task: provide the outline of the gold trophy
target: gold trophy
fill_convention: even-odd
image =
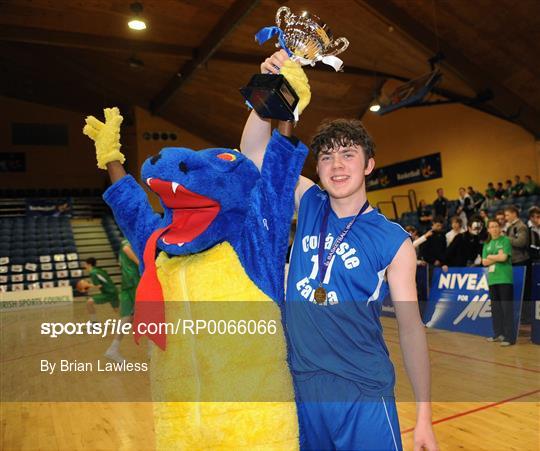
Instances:
[[[344,36],[334,40],[330,29],[319,17],[306,11],[299,15],[293,14],[288,7],[282,6],[276,11],[276,26],[263,28],[256,35],[256,40],[262,44],[274,36],[278,36],[276,47],[281,47],[287,52],[292,60],[297,62],[301,65],[309,65],[314,66],[316,62],[320,61],[331,66],[337,71],[341,70],[343,63],[336,55],[341,54],[350,44]],[[298,103],[298,97],[283,75],[267,74],[255,74],[247,85],[239,90],[250,106],[256,110],[260,117],[289,121],[295,119],[295,110]]]

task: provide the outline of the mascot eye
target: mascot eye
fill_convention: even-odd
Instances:
[[[237,157],[233,154],[229,153],[223,153],[218,155],[217,154],[217,158],[228,161],[232,161],[236,160]]]

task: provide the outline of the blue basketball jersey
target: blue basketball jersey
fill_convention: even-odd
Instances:
[[[299,208],[297,228],[291,256],[284,313],[290,349],[290,366],[296,378],[308,378],[314,374],[333,374],[354,382],[364,394],[378,396],[393,396],[395,374],[383,338],[382,327],[379,319],[383,300],[389,291],[385,277],[386,269],[402,244],[410,236],[401,226],[389,220],[375,209],[359,216],[332,258],[322,282],[328,296],[325,304],[317,304],[314,298],[314,291],[319,286],[318,255],[319,237],[323,215],[329,201],[327,193],[315,185],[303,195]],[[336,238],[352,218],[338,218],[331,209],[324,239],[325,259]]]

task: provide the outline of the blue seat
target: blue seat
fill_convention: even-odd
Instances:
[[[35,264],[39,263],[39,257],[36,255],[25,255],[24,257],[25,263],[35,263]]]
[[[36,254],[37,250],[37,245],[36,247],[35,243],[30,243],[26,242],[24,248],[24,253],[27,254]]]

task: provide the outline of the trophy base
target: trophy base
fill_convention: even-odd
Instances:
[[[299,98],[291,86],[287,81],[283,75],[269,74],[255,74],[247,85],[239,90],[244,97],[254,109],[260,117],[288,121],[294,120],[294,111],[297,105]]]

